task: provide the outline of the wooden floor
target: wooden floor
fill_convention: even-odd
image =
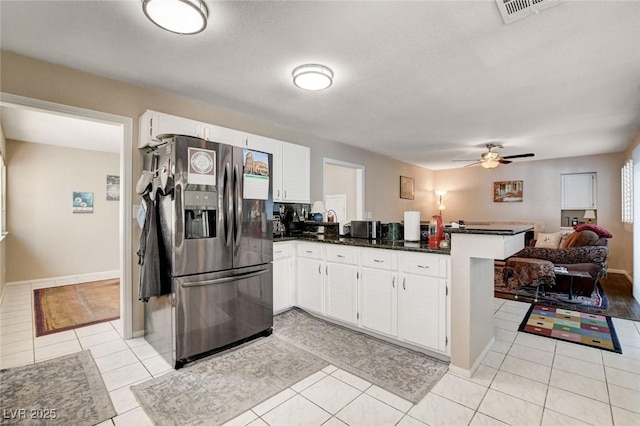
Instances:
[[[632,284],[624,274],[609,273],[607,278],[601,279],[601,284],[605,294],[609,302],[608,309],[600,309],[576,306],[558,306],[578,311],[606,315],[613,317],[640,321],[640,304],[632,297]],[[515,300],[514,296],[508,294],[495,292],[495,297],[507,299]],[[532,302],[533,301],[521,296],[518,300],[523,301]]]
[[[625,275],[619,274],[609,273],[607,278],[601,280],[604,291],[609,300],[609,307],[604,314],[614,317],[622,318],[640,321],[640,304],[632,297],[632,284]]]

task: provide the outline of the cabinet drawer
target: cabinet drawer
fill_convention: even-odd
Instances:
[[[403,253],[401,257],[401,269],[405,272],[421,275],[424,275],[440,277],[446,277],[447,273],[448,257],[443,255],[425,254],[415,254]]]
[[[279,259],[289,257],[292,255],[292,248],[290,243],[274,243],[273,246],[273,258],[275,259]]]
[[[322,259],[323,257],[322,250],[322,246],[319,244],[309,244],[299,243],[296,250],[297,256],[301,257],[317,259]]]
[[[376,249],[361,249],[361,258],[362,266],[379,269],[389,270],[397,268],[397,256],[392,250]]]
[[[347,264],[357,264],[357,249],[350,247],[346,247],[332,246],[326,248],[326,260],[330,262],[340,263]]]

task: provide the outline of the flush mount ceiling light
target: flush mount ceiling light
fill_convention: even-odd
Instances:
[[[333,78],[333,74],[332,70],[325,66],[317,64],[305,64],[294,69],[292,73],[293,77],[293,81],[296,86],[303,89],[316,91],[325,89],[331,86]]]
[[[206,6],[202,0],[143,0],[143,10],[145,14],[153,23],[166,30],[174,33],[187,35],[192,34],[196,34],[204,30],[207,25],[208,11]]]

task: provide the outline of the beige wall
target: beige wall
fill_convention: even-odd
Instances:
[[[119,201],[106,201],[106,175],[119,175],[120,160],[118,154],[8,140],[7,146],[7,225],[10,232],[6,240],[6,278],[8,282],[117,270],[119,269]],[[72,212],[72,191],[94,192],[94,212],[80,214]]]
[[[545,232],[553,232],[559,230],[561,225],[561,174],[587,172],[597,172],[597,223],[609,230],[615,236],[610,241],[610,268],[632,271],[632,262],[625,251],[628,231],[621,224],[620,172],[624,159],[624,153],[565,158],[561,159],[516,162],[490,170],[474,167],[439,171],[435,172],[435,180],[438,188],[446,189],[444,218],[445,222],[460,219],[471,221],[523,221],[542,222]],[[505,203],[493,203],[493,181],[524,180],[523,202]]]

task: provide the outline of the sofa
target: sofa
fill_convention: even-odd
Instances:
[[[609,253],[608,239],[613,236],[603,228],[596,225],[584,224],[574,227],[574,231],[568,234],[560,232],[551,234],[538,233],[537,238],[533,240],[522,250],[511,257],[525,259],[536,259],[551,262],[554,267],[565,267],[568,271],[587,272],[591,278],[575,278],[573,284],[573,294],[591,294],[597,281],[601,278],[606,276]],[[548,285],[551,278],[555,283],[554,292],[569,292],[570,277],[564,276],[551,276],[547,267],[545,277],[540,277],[541,273],[529,274],[540,280],[546,279]],[[539,262],[530,266],[540,270]],[[537,285],[538,283],[529,282],[523,285]]]

